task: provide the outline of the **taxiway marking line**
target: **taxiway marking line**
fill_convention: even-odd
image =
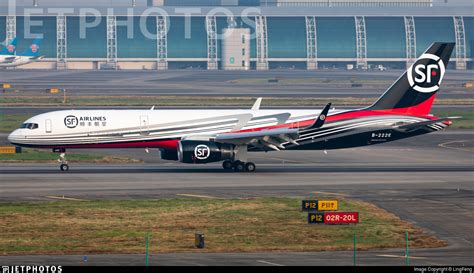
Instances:
[[[200,198],[213,199],[219,199],[221,198],[211,196],[203,195],[187,194],[176,194],[177,196],[192,197]]]
[[[396,258],[401,258],[405,259],[406,257],[402,255],[383,254],[379,254],[375,256],[381,257]],[[424,260],[428,258],[424,257],[418,257],[410,256],[407,258],[412,259],[422,259]]]
[[[459,140],[457,141],[451,141],[439,144],[438,145],[438,146],[443,148],[457,150],[471,152],[472,150],[472,148],[464,148],[454,147],[446,146],[453,143],[462,143],[469,142],[469,140]]]
[[[311,193],[318,194],[325,194],[329,195],[344,196],[349,196],[348,194],[336,193],[330,192],[316,191]]]
[[[83,199],[71,198],[63,196],[45,196],[46,198],[55,199],[61,200],[76,201],[88,201],[90,200]]]
[[[285,265],[270,262],[262,260],[257,260],[257,262],[266,264],[276,266],[283,266]]]

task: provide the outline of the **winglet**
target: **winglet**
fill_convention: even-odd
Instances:
[[[154,110],[155,109],[155,105],[153,105],[150,109],[150,110]]]
[[[252,110],[259,110],[262,99],[262,97],[261,97],[257,98],[257,99],[251,109]]]
[[[331,105],[331,103],[328,103],[321,112],[318,117],[312,125],[307,128],[308,129],[316,129],[322,127],[324,124],[328,113]]]

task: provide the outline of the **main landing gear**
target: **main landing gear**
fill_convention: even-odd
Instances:
[[[64,172],[68,171],[69,170],[69,166],[67,161],[66,158],[65,152],[61,152],[59,156],[58,162],[62,163],[60,165],[60,170]]]
[[[256,167],[254,163],[252,162],[243,162],[239,160],[233,161],[229,160],[225,160],[222,165],[225,170],[229,170],[233,169],[236,172],[254,172],[256,169]]]
[[[222,165],[225,170],[232,170],[232,169],[236,172],[255,172],[256,168],[255,164],[252,162],[246,162],[247,160],[247,145],[239,145],[235,147],[234,152],[233,160],[225,160]]]

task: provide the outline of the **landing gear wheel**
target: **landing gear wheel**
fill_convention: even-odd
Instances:
[[[67,162],[66,157],[65,149],[63,149],[60,154],[59,157],[58,162],[61,163],[60,166],[60,170],[64,172],[69,170],[68,160]]]
[[[255,164],[252,162],[247,162],[245,165],[245,170],[248,172],[255,172],[256,168]]]
[[[68,164],[61,164],[60,167],[61,171],[63,171],[64,172],[69,170],[69,168]]]
[[[222,164],[223,168],[226,170],[231,170],[233,167],[232,161],[228,160],[225,160]]]
[[[234,161],[234,167],[233,167],[235,172],[241,172],[245,171],[245,165],[244,163],[240,161],[236,161],[235,163]]]

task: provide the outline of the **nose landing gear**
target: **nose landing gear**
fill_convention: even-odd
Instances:
[[[58,162],[62,163],[60,165],[60,170],[64,172],[69,170],[69,166],[67,160],[66,161],[66,156],[65,152],[61,152],[59,156]]]

